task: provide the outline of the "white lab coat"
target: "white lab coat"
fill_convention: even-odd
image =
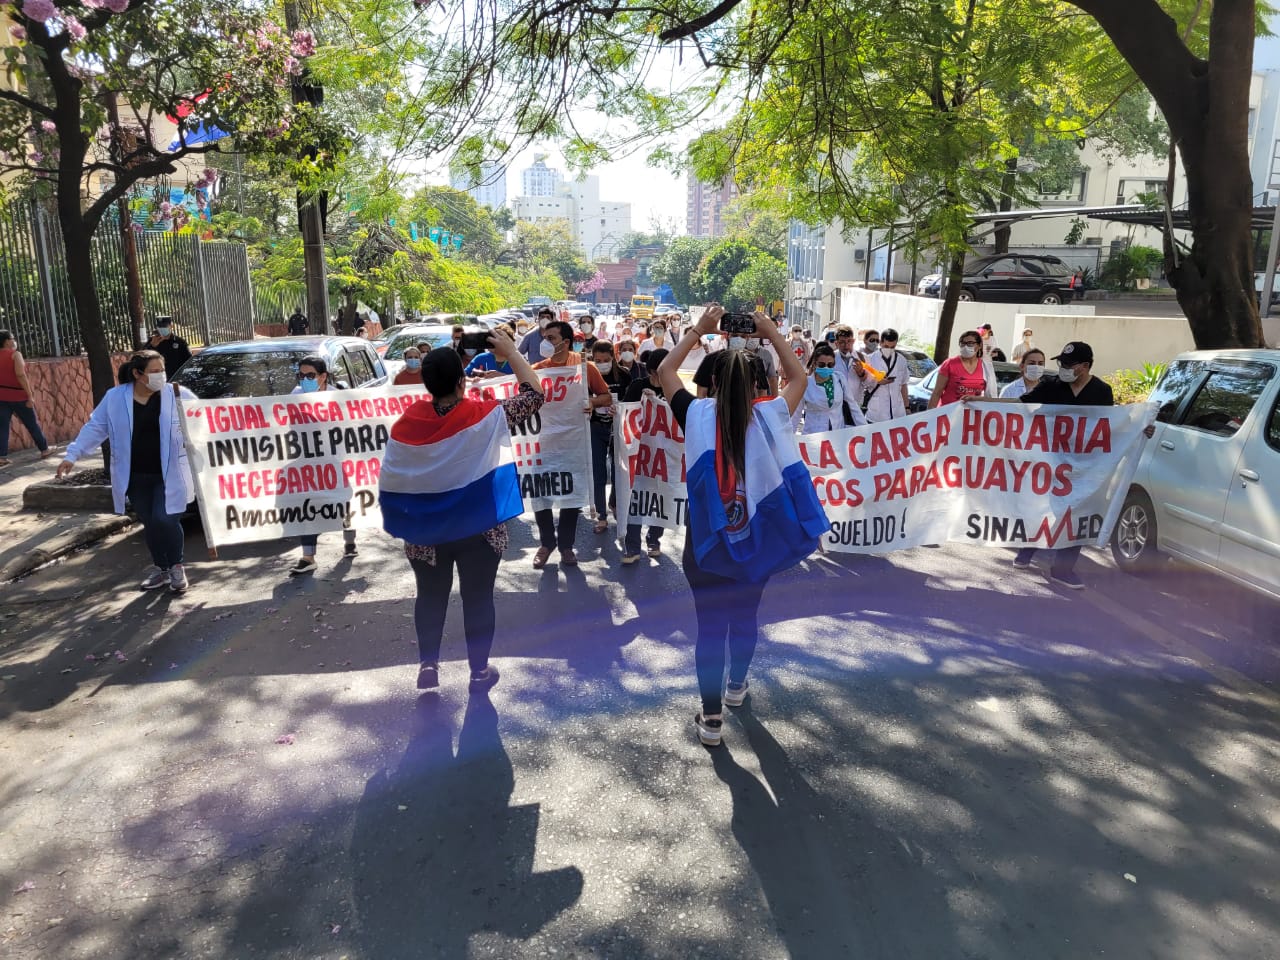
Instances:
[[[860,412],[862,399],[865,387],[865,380],[859,377],[855,365],[859,362],[858,353],[850,353],[847,358],[837,349],[835,372],[841,379],[845,395],[851,407],[856,407]]]
[[[134,411],[133,384],[118,385],[107,392],[75,439],[67,448],[64,459],[75,462],[99,449],[105,440],[111,442],[110,474],[114,511],[123,515],[130,476]],[[194,496],[194,484],[183,439],[180,408],[176,402],[172,386],[167,385],[161,390],[160,433],[161,468],[164,480],[166,513],[182,514]],[[196,396],[184,388],[180,388],[181,399],[196,400]]]
[[[888,373],[896,379],[892,382],[880,382],[878,387],[876,381],[869,379],[864,384],[865,390],[869,392],[874,390],[866,410],[866,419],[872,423],[881,422],[903,416],[908,413],[902,394],[902,387],[909,382],[910,369],[904,358],[895,351],[892,362],[893,368],[890,373],[890,361],[886,361],[882,352],[878,350],[868,356],[867,364],[879,371]]]
[[[799,429],[802,434],[810,434],[845,428],[843,406],[845,396],[842,378],[837,374],[832,378],[835,385],[832,401],[828,402],[825,389],[812,374],[808,379],[802,403],[797,410],[797,415],[803,410],[803,426]],[[863,424],[867,421],[859,409],[851,405],[850,410],[856,426]]]

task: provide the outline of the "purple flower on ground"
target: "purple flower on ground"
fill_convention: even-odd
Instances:
[[[41,22],[47,21],[58,15],[58,10],[52,0],[24,0],[22,7],[22,13],[32,21]]]

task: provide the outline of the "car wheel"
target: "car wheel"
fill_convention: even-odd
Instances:
[[[1039,302],[1043,304],[1059,305],[1063,302],[1060,294],[1055,291],[1049,291],[1042,295]]]
[[[973,302],[977,299],[973,292],[973,291],[967,289],[962,289],[957,299],[962,302]]]
[[[1118,567],[1126,572],[1136,574],[1151,571],[1157,558],[1157,527],[1155,515],[1150,499],[1140,490],[1131,488],[1111,537],[1111,547],[1114,559]]]

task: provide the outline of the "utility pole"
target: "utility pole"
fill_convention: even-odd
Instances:
[[[299,227],[303,242],[305,279],[307,294],[307,314],[312,330],[321,334],[329,334],[329,304],[324,246],[324,227],[320,196],[305,199],[300,192],[297,196]],[[323,103],[323,88],[309,81],[305,67],[303,75],[292,80],[291,85],[293,102],[317,108]],[[287,28],[291,34],[299,28],[300,19],[296,0],[287,0],[284,7]],[[308,155],[314,157],[314,148],[308,148]]]
[[[135,347],[140,348],[147,346],[145,314],[136,244],[127,192],[118,199],[117,204],[128,306],[135,336]],[[108,91],[106,99],[106,106],[112,131],[111,150],[113,162],[123,164],[122,145],[119,138],[122,134],[118,111],[118,94],[114,91]]]

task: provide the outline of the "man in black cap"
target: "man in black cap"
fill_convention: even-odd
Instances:
[[[171,380],[177,371],[192,355],[187,342],[173,333],[172,326],[172,317],[162,316],[156,318],[156,328],[159,339],[154,345],[154,349],[162,355],[165,364],[166,378]]]
[[[304,335],[308,332],[309,326],[308,318],[303,313],[300,305],[288,319],[288,333],[292,336],[299,336]]]
[[[1104,381],[1092,375],[1093,351],[1088,343],[1075,341],[1067,343],[1059,355],[1052,358],[1058,363],[1058,378],[1045,378],[1034,388],[1015,400],[975,397],[965,398],[970,402],[1018,402],[1063,405],[1112,406],[1114,401],[1112,388]],[[1049,577],[1052,582],[1072,590],[1084,590],[1084,583],[1074,571],[1082,548],[1075,546],[1053,551],[1054,558]],[[1014,566],[1023,569],[1031,567],[1037,548],[1027,547],[1019,550],[1014,559]]]

